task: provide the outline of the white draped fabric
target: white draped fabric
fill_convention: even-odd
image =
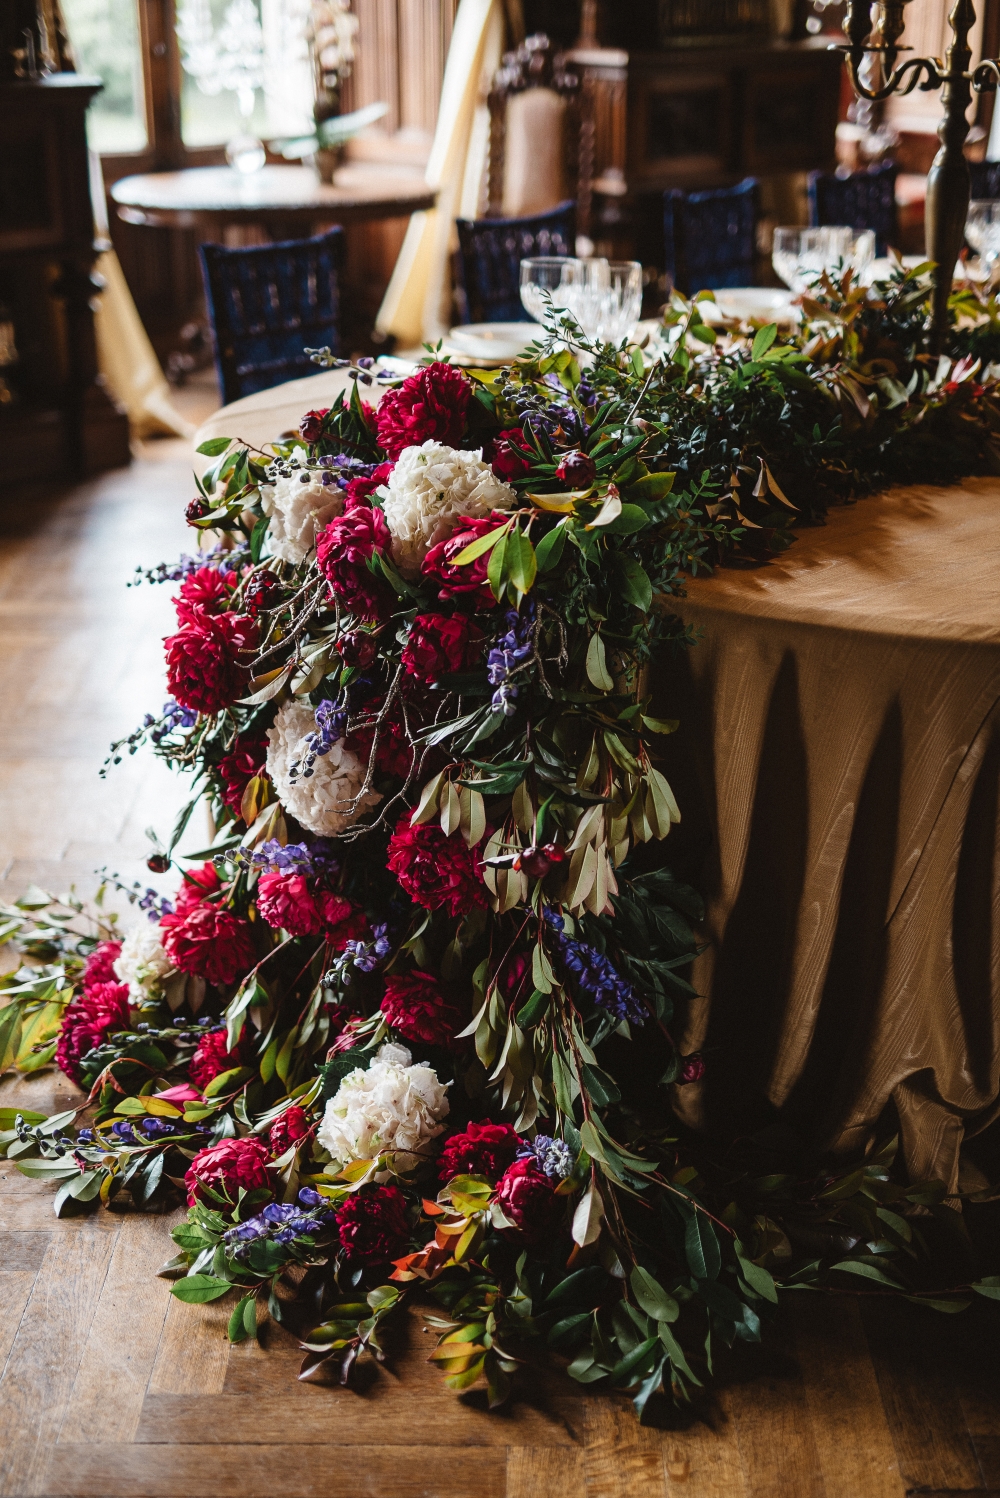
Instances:
[[[415,347],[425,340],[437,340],[450,324],[450,256],[456,244],[455,217],[476,217],[489,137],[487,98],[492,77],[499,65],[504,43],[504,15],[501,0],[460,0],[449,50],[434,141],[426,171],[427,183],[439,193],[435,209],[413,214],[375,325],[382,331],[394,335],[402,349]]]

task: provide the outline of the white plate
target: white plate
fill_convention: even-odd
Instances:
[[[540,325],[532,322],[493,322],[456,326],[449,331],[446,342],[459,352],[477,359],[506,361],[518,357],[531,342],[542,332]]]
[[[799,319],[799,309],[792,305],[789,291],[762,287],[731,287],[715,290],[715,306],[723,317],[744,320],[751,319],[791,323]],[[713,303],[706,301],[699,305],[706,321],[719,320],[713,318]]]

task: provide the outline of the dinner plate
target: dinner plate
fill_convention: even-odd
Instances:
[[[715,306],[721,316],[729,319],[769,321],[791,323],[799,320],[799,308],[792,305],[791,294],[786,290],[763,287],[732,287],[715,290]],[[721,319],[714,312],[712,301],[707,301],[699,304],[705,320],[710,323]]]
[[[445,342],[458,352],[479,360],[507,361],[518,357],[544,330],[535,322],[488,322],[456,326],[450,329]]]

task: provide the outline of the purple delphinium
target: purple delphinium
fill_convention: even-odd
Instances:
[[[196,711],[183,707],[173,699],[168,699],[165,703],[159,720],[150,714],[146,714],[143,723],[143,727],[150,730],[149,737],[152,743],[158,744],[178,728],[188,728],[195,725],[198,715]]]
[[[313,776],[316,758],[327,756],[331,749],[345,734],[348,716],[347,706],[324,700],[315,709],[316,728],[306,736],[308,748],[301,761],[294,761],[289,768],[289,780],[293,781],[299,776],[305,779]]]
[[[497,688],[492,699],[493,710],[509,717],[516,711],[515,700],[518,695],[518,688],[510,683],[509,676],[532,654],[535,622],[534,606],[530,603],[520,615],[516,609],[508,610],[505,621],[507,628],[506,633],[498,639],[487,657],[487,675],[489,683]]]
[[[618,973],[608,957],[589,944],[570,937],[565,933],[562,916],[548,908],[545,913],[546,921],[556,933],[556,943],[563,965],[572,975],[577,989],[592,999],[597,1006],[612,1014],[618,1019],[642,1025],[648,1016],[633,986]]]
[[[333,854],[333,844],[329,839],[317,838],[313,842],[283,845],[275,839],[268,840],[250,855],[250,866],[259,873],[282,872],[296,872],[314,876],[332,876],[339,872],[339,863]]]

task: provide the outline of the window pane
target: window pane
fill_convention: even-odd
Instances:
[[[147,145],[142,68],[136,0],[63,0],[63,9],[69,37],[79,71],[102,77],[104,90],[96,96],[88,112],[88,137],[91,147],[101,153],[115,153],[142,150]]]
[[[222,145],[238,133],[247,132],[267,139],[312,131],[312,75],[306,33],[310,0],[236,0],[178,0],[177,27],[183,66],[182,105],[182,137],[187,147]]]

